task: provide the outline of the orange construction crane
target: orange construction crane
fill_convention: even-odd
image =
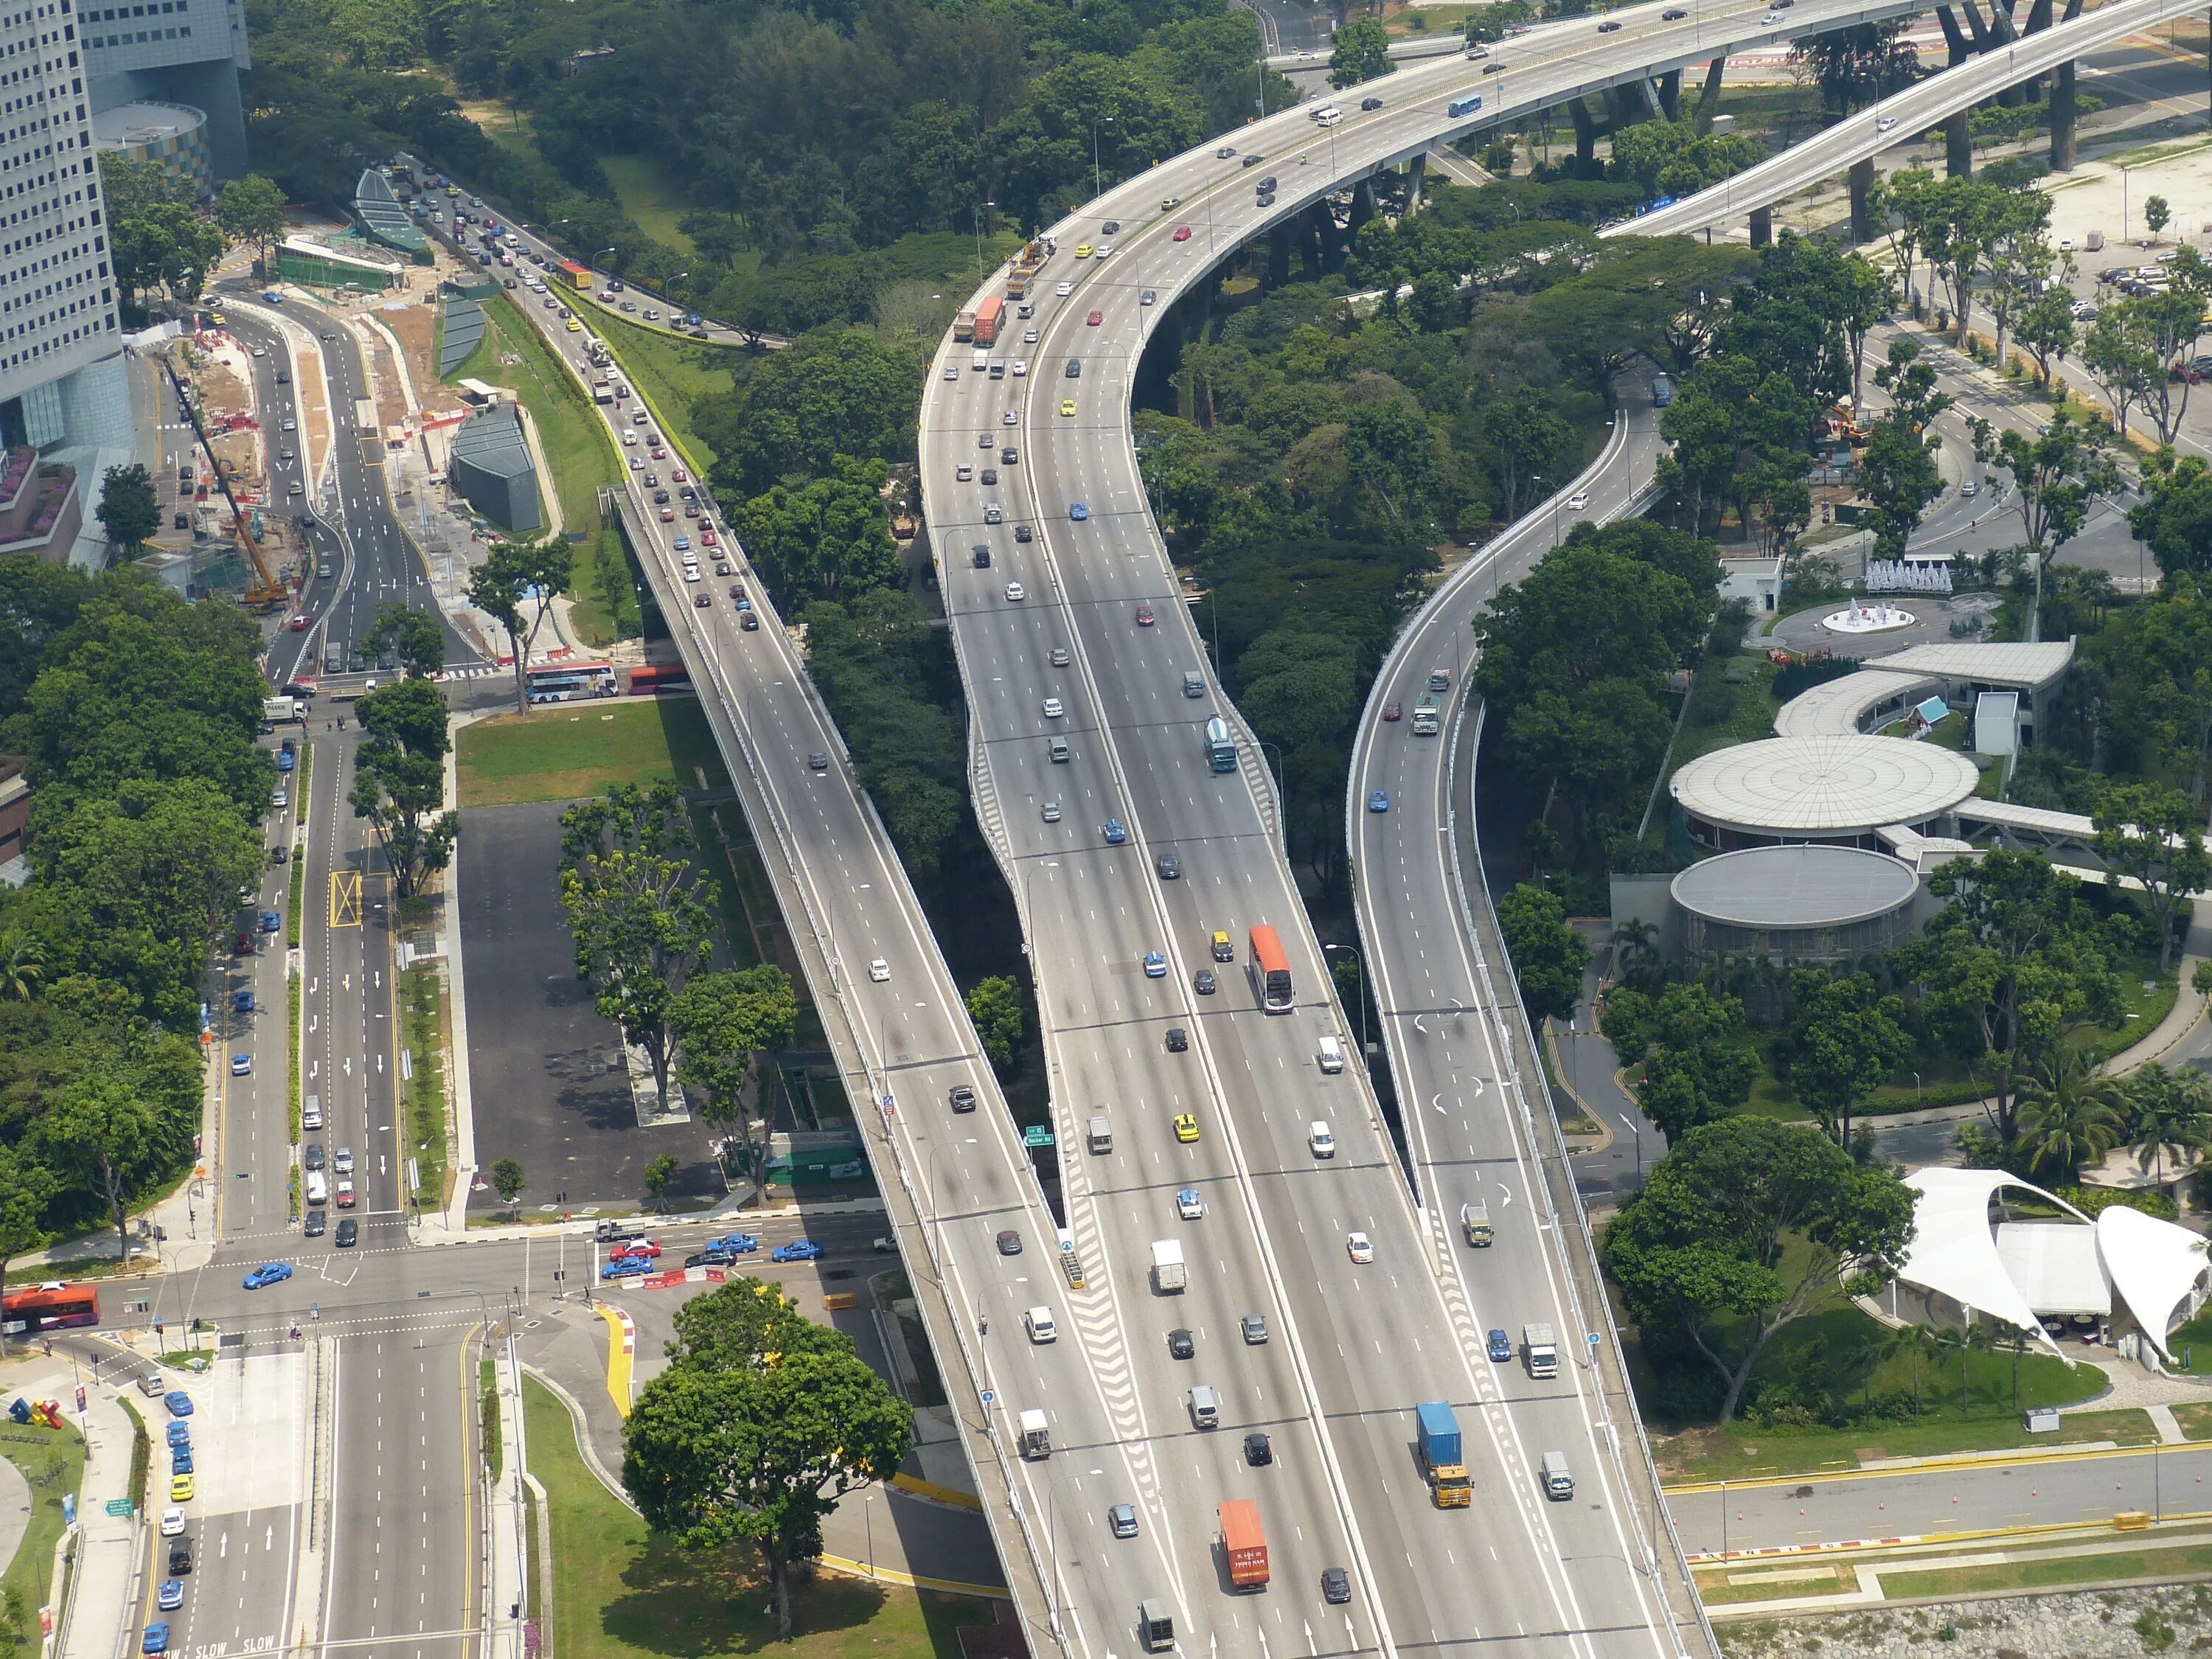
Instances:
[[[262,545],[233,495],[227,474],[216,456],[199,412],[173,364],[164,358],[163,367],[179,398],[180,409],[189,421],[208,462],[210,471],[229,507],[240,540],[246,550],[254,572],[241,599],[244,605],[266,612],[287,605],[291,597],[289,588],[273,574]]]

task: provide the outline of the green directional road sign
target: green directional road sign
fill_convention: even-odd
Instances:
[[[105,1509],[108,1516],[117,1517],[126,1517],[131,1514],[133,1504],[128,1498],[112,1498],[106,1501]]]
[[[1054,1146],[1056,1139],[1051,1129],[1044,1126],[1029,1126],[1024,1132],[1024,1146],[1030,1148],[1042,1148]]]

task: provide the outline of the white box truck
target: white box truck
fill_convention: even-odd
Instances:
[[[1180,1293],[1187,1288],[1188,1280],[1182,1246],[1179,1240],[1158,1240],[1152,1245],[1153,1286],[1158,1294]]]

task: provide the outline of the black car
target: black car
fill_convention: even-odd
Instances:
[[[1215,974],[1211,968],[1200,968],[1194,972],[1193,983],[1195,994],[1201,995],[1211,995],[1216,994],[1217,981]]]
[[[338,1223],[334,1241],[335,1245],[338,1248],[351,1248],[356,1246],[358,1240],[359,1226],[358,1221],[352,1218],[345,1218]]]
[[[1481,72],[1485,76],[1498,72],[1505,66],[1502,62],[1492,61],[1485,64]]]
[[[1003,447],[999,456],[1001,465],[1011,466],[1018,464],[1018,451],[1014,447]]]
[[[696,1267],[725,1267],[734,1265],[738,1259],[736,1253],[727,1249],[710,1249],[687,1256],[684,1264],[687,1268]]]
[[[1171,852],[1166,852],[1160,854],[1157,863],[1158,873],[1162,880],[1170,880],[1179,878],[1182,872],[1178,855]]]
[[[1618,32],[1622,28],[1621,23],[1616,20],[1609,20],[1600,24],[1597,32],[1602,34]]]
[[[957,1113],[972,1112],[975,1109],[977,1102],[975,1091],[972,1086],[964,1084],[953,1086],[949,1092],[949,1103],[951,1109]]]
[[[1172,1358],[1180,1360],[1187,1360],[1194,1358],[1194,1341],[1191,1333],[1188,1328],[1176,1328],[1167,1334],[1168,1346]]]
[[[1015,526],[1014,538],[1018,544],[1029,544],[1032,539],[1031,529],[1027,524]]]
[[[980,569],[991,568],[991,549],[986,544],[975,544],[971,550],[972,567]]]
[[[1072,380],[1080,378],[1081,372],[1079,358],[1070,357],[1066,362],[1064,372],[1065,377]]]
[[[1187,1052],[1188,1046],[1188,1030],[1180,1027],[1171,1027],[1165,1033],[1165,1047],[1168,1052],[1174,1053]]]
[[[1216,154],[1218,159],[1226,159],[1235,155],[1236,151],[1233,145],[1224,144],[1218,148]]]
[[[739,620],[741,629],[744,631],[757,631],[759,627],[758,614],[755,611],[749,610],[741,612]]]
[[[309,1171],[323,1170],[326,1165],[326,1156],[325,1149],[320,1143],[310,1143],[304,1149],[301,1161],[303,1170]]]
[[[985,486],[995,486],[998,481],[997,472],[994,467],[984,467],[981,471],[980,480],[981,483]]]
[[[1010,1256],[1021,1254],[1023,1248],[1022,1237],[1018,1231],[1010,1229],[999,1231],[996,1239],[996,1246],[1000,1255]]]
[[[1243,1446],[1244,1454],[1248,1465],[1256,1467],[1270,1465],[1273,1461],[1272,1446],[1268,1437],[1265,1432],[1253,1431],[1245,1437]]]
[[[1108,220],[1103,222],[1102,228],[1103,234],[1110,236],[1118,234],[1121,228],[1119,220]]]
[[[1261,192],[1270,192],[1276,189],[1278,181],[1274,175],[1270,175],[1259,181],[1255,189]]]
[[[1248,168],[1262,161],[1265,157],[1261,155],[1255,153],[1247,155],[1242,159],[1241,166]]]
[[[1370,96],[1364,99],[1360,105],[1361,111],[1372,111],[1384,106],[1384,101],[1380,96]]]
[[[829,768],[829,758],[825,752],[813,751],[808,755],[808,763],[811,770],[818,773],[825,773]]]
[[[318,1237],[324,1235],[327,1228],[327,1217],[325,1212],[320,1210],[310,1210],[306,1217],[303,1227],[303,1236],[307,1237]]]
[[[1345,1604],[1351,1600],[1351,1586],[1348,1575],[1342,1567],[1331,1567],[1324,1570],[1321,1577],[1321,1585],[1325,1601],[1329,1604]]]
[[[1680,21],[1689,16],[1687,11],[1680,9],[1670,9],[1662,12],[1662,20],[1667,21]]]

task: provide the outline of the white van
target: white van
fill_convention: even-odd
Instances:
[[[1024,1314],[1024,1327],[1031,1341],[1039,1345],[1053,1343],[1056,1339],[1056,1328],[1052,1310],[1048,1306],[1040,1305],[1029,1308]]]
[[[311,1206],[320,1206],[326,1205],[329,1198],[328,1181],[325,1172],[319,1170],[307,1171],[304,1177],[307,1202]]]
[[[1571,1499],[1574,1492],[1574,1480],[1564,1452],[1554,1450],[1543,1454],[1540,1468],[1540,1481],[1546,1496],[1553,1500]]]
[[[1218,1426],[1218,1400],[1214,1389],[1206,1385],[1197,1385],[1191,1389],[1189,1398],[1190,1410],[1194,1426],[1202,1429],[1212,1429]]]
[[[990,363],[990,355],[988,349],[979,348],[972,353],[971,367],[976,373],[987,372]]]
[[[1324,127],[1332,127],[1340,123],[1344,118],[1341,111],[1333,106],[1325,106],[1314,112],[1312,118],[1318,125]]]
[[[309,1094],[305,1097],[301,1117],[302,1130],[313,1131],[320,1130],[325,1126],[319,1094]]]
[[[1317,1061],[1320,1070],[1326,1074],[1340,1073],[1344,1068],[1345,1061],[1342,1047],[1337,1035],[1334,1033],[1323,1033],[1318,1040]]]
[[[1327,1121],[1316,1120],[1310,1121],[1309,1130],[1309,1145],[1313,1156],[1318,1158],[1330,1158],[1334,1156],[1335,1146],[1330,1126]]]

